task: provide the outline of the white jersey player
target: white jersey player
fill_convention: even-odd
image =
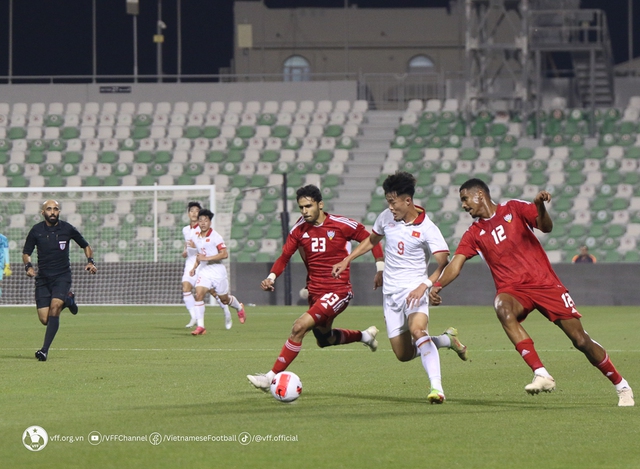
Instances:
[[[194,308],[195,304],[195,300],[192,291],[195,286],[198,274],[191,276],[191,270],[195,263],[198,250],[195,245],[194,240],[200,235],[200,227],[198,223],[198,214],[201,209],[201,205],[197,202],[190,202],[188,206],[188,212],[190,224],[183,228],[183,235],[185,242],[185,249],[182,256],[186,258],[182,279],[183,293],[183,299],[192,319],[185,327],[190,328],[196,326],[197,320]],[[229,330],[232,326],[232,322],[230,312],[227,305],[223,303],[216,297],[217,303],[223,311],[225,318],[225,327]]]
[[[428,332],[429,312],[428,291],[448,263],[449,249],[440,231],[428,217],[423,209],[413,203],[416,179],[408,172],[398,172],[385,179],[383,186],[388,206],[376,219],[370,236],[356,247],[351,254],[333,268],[333,275],[338,276],[345,270],[351,261],[371,249],[385,237],[385,261],[383,278],[384,312],[388,335],[393,350],[400,361],[409,361],[419,355],[432,386],[427,398],[430,403],[443,403],[445,399],[442,384],[438,348],[447,347],[457,352],[461,359],[466,360],[466,347],[458,341],[456,328],[449,328],[441,336],[430,336]],[[437,262],[437,267],[430,276],[427,271],[430,256]]]
[[[197,250],[192,240],[196,236],[200,234],[200,228],[198,224],[198,213],[202,208],[199,202],[192,201],[188,203],[188,215],[190,224],[184,227],[182,231],[185,243],[185,247],[182,256],[185,260],[182,282],[183,300],[185,305],[191,316],[191,320],[185,327],[190,328],[196,325],[196,318],[194,310],[195,301],[192,292],[195,285],[196,277],[189,274],[196,261]]]
[[[194,264],[190,270],[189,275],[196,278],[195,283],[195,299],[194,310],[197,323],[197,327],[191,335],[202,335],[206,333],[204,326],[204,313],[205,309],[204,302],[205,295],[209,291],[216,296],[223,308],[227,308],[225,312],[225,323],[227,330],[232,326],[228,306],[236,309],[241,324],[245,322],[244,306],[234,296],[230,295],[230,291],[226,268],[221,262],[228,257],[228,252],[223,239],[216,231],[211,228],[213,213],[206,209],[201,209],[198,215],[198,222],[201,232],[192,240],[198,253]]]

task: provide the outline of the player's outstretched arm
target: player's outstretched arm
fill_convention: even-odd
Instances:
[[[347,268],[350,262],[373,249],[383,237],[375,233],[371,233],[369,237],[360,242],[347,257],[346,257],[340,262],[334,265],[332,269],[332,276],[335,278],[339,278],[341,273]]]
[[[466,261],[466,257],[460,254],[456,254],[450,262],[444,268],[441,275],[433,285],[429,293],[430,303],[433,305],[438,305],[442,303],[442,299],[438,293],[447,285],[454,281],[458,276],[463,266]]]

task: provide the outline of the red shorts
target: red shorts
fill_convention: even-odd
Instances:
[[[330,292],[314,295],[310,293],[308,299],[310,307],[307,313],[311,315],[315,322],[316,326],[323,326],[329,324],[339,314],[346,309],[354,294],[349,290],[338,292]]]
[[[536,309],[544,315],[549,321],[564,320],[575,318],[582,318],[581,314],[576,309],[575,304],[564,286],[560,285],[555,287],[536,288],[524,289],[516,289],[504,288],[497,292],[498,294],[503,293],[511,295],[518,300],[525,310],[524,315],[519,321],[522,322],[532,310]]]

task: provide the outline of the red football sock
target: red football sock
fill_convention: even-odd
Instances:
[[[621,382],[623,378],[616,369],[612,363],[609,357],[608,352],[604,359],[601,363],[595,366],[602,372],[602,374],[606,377],[615,385]]]
[[[288,339],[285,343],[272,369],[273,372],[277,374],[278,373],[284,371],[297,356],[301,349],[302,343],[296,343]]]
[[[544,367],[535,349],[533,341],[531,338],[520,341],[515,347],[516,349],[527,364],[534,371],[539,368]]]
[[[357,330],[337,329],[333,329],[340,334],[340,339],[339,344],[346,344],[360,341],[362,337],[362,332]]]

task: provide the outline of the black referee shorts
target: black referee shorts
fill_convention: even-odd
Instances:
[[[57,298],[65,302],[68,294],[71,289],[72,281],[71,272],[52,277],[36,277],[35,284],[35,296],[36,306],[38,309],[50,306],[52,298]]]

